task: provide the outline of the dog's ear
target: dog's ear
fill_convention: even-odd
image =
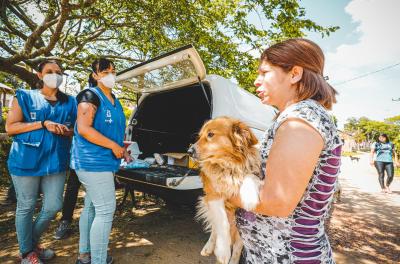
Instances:
[[[232,133],[233,137],[232,137],[235,147],[236,145],[239,149],[243,149],[245,147],[250,147],[256,145],[258,142],[258,140],[248,126],[247,126],[243,123],[239,121],[233,123],[232,128]]]

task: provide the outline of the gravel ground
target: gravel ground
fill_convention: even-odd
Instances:
[[[392,186],[393,194],[380,194],[376,173],[373,168],[368,165],[368,159],[366,155],[362,155],[359,162],[351,162],[349,158],[343,158],[342,173],[340,177],[342,188],[341,202],[336,202],[329,228],[330,239],[333,249],[337,264],[367,263],[400,263],[400,179],[396,178]],[[203,232],[200,224],[194,221],[194,214],[192,208],[168,208],[159,200],[149,198],[141,199],[137,207],[133,209],[128,202],[123,209],[116,213],[110,243],[110,252],[114,256],[116,264],[125,263],[145,264],[150,263],[169,264],[203,263],[215,263],[215,259],[211,257],[201,257],[199,253],[208,236]],[[14,226],[14,215],[15,205],[0,205],[0,263],[17,263],[18,248]],[[50,230],[43,236],[43,245],[55,249],[58,257],[49,263],[74,263],[77,255],[78,236],[76,220],[74,224],[74,233],[68,239],[57,241],[52,238],[57,224],[56,220],[51,223]],[[83,191],[80,196],[74,218],[78,219],[82,204]],[[0,191],[0,201],[4,199],[6,191],[3,187]],[[118,197],[122,195],[121,191],[117,191]]]

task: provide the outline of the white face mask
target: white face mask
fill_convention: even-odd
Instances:
[[[52,74],[48,74],[44,75],[43,80],[44,84],[48,87],[54,89],[59,87],[63,82],[63,76],[59,74],[55,73],[50,73]]]
[[[97,81],[101,82],[107,87],[111,89],[115,86],[116,78],[116,76],[114,74],[110,73],[108,74]]]

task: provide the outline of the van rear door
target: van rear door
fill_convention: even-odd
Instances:
[[[117,74],[117,82],[126,87],[138,93],[150,93],[174,89],[197,83],[205,79],[206,75],[206,71],[203,63],[195,48],[191,45],[188,45],[136,65]]]

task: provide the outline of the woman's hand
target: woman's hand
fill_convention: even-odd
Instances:
[[[124,160],[128,163],[132,162],[133,160],[133,159],[126,149],[125,148],[124,155]]]
[[[67,126],[57,123],[50,121],[49,122],[48,120],[43,123],[44,127],[45,128],[50,132],[51,132],[58,135],[63,135],[69,132],[69,130]]]
[[[115,143],[113,147],[111,149],[115,157],[119,159],[123,158],[125,154],[125,150],[126,151],[124,147],[122,147]]]
[[[370,161],[370,165],[373,166],[374,166],[374,161]]]

